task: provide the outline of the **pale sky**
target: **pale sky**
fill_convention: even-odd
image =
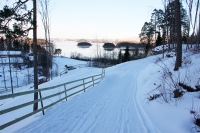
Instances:
[[[150,21],[151,14],[155,8],[160,9],[164,9],[163,5],[162,0],[50,0],[53,7],[51,14],[51,37],[54,38],[82,39],[120,39],[138,37],[139,34],[143,25],[145,21]],[[38,14],[38,38],[44,38],[44,33],[43,26],[41,22],[40,16]],[[5,0],[9,3],[16,0]],[[31,0],[28,6],[32,6],[32,0]],[[29,35],[32,39],[32,30]],[[2,5],[5,3],[0,3]]]
[[[162,0],[51,0],[52,5],[54,5],[53,9],[51,13],[51,38],[66,38],[75,39],[79,38],[84,39],[120,39],[134,37],[138,37],[138,36],[145,21],[150,21],[151,14],[154,8],[164,9],[163,8]],[[44,38],[44,34],[43,29],[40,19],[38,15],[38,38]]]

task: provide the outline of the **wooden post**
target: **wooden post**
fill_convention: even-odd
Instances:
[[[44,114],[45,116],[43,106],[43,101],[41,100],[41,104],[43,116]],[[40,92],[39,90],[40,99],[43,99],[42,98],[41,90]]]
[[[85,93],[85,83],[83,78],[83,83],[84,91]]]
[[[67,100],[67,94],[66,85],[64,85],[65,92],[66,102]]]
[[[94,88],[94,76],[92,76],[93,86]]]

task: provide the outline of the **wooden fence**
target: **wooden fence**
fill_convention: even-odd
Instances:
[[[102,73],[98,75],[94,75],[89,77],[84,78],[69,82],[68,82],[58,85],[45,88],[34,90],[23,92],[12,94],[4,95],[0,96],[0,100],[11,98],[16,98],[17,97],[26,95],[30,94],[34,95],[34,93],[39,93],[39,99],[31,101],[15,106],[10,107],[2,110],[0,110],[0,116],[8,113],[34,104],[40,102],[42,107],[37,110],[24,115],[17,118],[14,117],[16,116],[12,116],[14,120],[12,120],[8,122],[1,125],[0,126],[0,130],[1,130],[7,127],[24,119],[28,117],[41,111],[42,111],[43,115],[45,114],[44,110],[56,104],[61,101],[66,100],[66,102],[68,98],[78,93],[83,91],[85,92],[87,88],[91,87],[100,82],[100,81],[105,75],[105,69],[102,69]],[[62,91],[43,97],[42,96],[42,92],[54,89],[59,87],[62,87],[63,89]],[[64,97],[45,106],[43,103],[44,100],[57,96],[61,95],[62,93],[64,96]],[[71,85],[70,88],[67,88],[67,86],[65,86],[73,83],[78,83],[75,85]],[[69,95],[68,92],[72,90],[76,90],[75,91],[72,91]],[[81,82],[81,84],[77,85],[77,84]],[[77,90],[76,89],[78,88],[82,88]],[[16,99],[12,99],[14,100]]]

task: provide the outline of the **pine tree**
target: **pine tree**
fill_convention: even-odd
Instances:
[[[158,32],[158,34],[156,42],[156,46],[160,46],[162,42],[162,39],[160,35],[160,32]]]
[[[118,57],[118,62],[121,63],[122,61],[122,56],[121,49],[120,49]]]
[[[171,1],[173,2],[169,2],[168,6],[167,4],[166,12],[165,21],[167,22],[167,26],[169,29],[170,39],[170,43],[177,42],[177,33],[176,35],[177,31],[177,27],[176,25],[177,13],[176,15],[177,11],[177,5],[176,0]],[[182,36],[187,36],[189,31],[189,23],[188,19],[187,12],[184,8],[182,4],[182,2],[181,4],[179,0],[179,4],[180,20],[181,32]]]
[[[129,46],[127,44],[126,49],[124,55],[124,62],[131,60],[130,59]]]
[[[145,22],[141,30],[141,33],[139,34],[140,40],[141,43],[151,45],[153,44],[153,39],[154,31],[154,27],[152,23],[150,22]]]

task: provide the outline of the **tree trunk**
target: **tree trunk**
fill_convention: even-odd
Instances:
[[[11,69],[10,55],[11,45],[11,40],[9,38],[8,44],[10,49],[8,49],[8,53],[9,65],[9,69],[10,77],[11,85],[12,95],[14,93],[13,86],[12,73],[12,69],[11,71],[12,67]]]
[[[199,13],[199,26],[198,39],[198,48],[200,44],[200,10]]]
[[[16,62],[16,67],[15,65],[16,69],[16,75],[17,85],[17,89],[19,86],[18,79],[18,75],[17,70],[19,67],[18,62],[18,58],[17,56],[15,60]]]
[[[181,27],[180,12],[180,4],[179,0],[175,0],[176,4],[176,24],[177,40],[177,45],[176,52],[177,52],[176,56],[176,60],[175,64],[174,71],[176,71],[180,68],[178,67],[181,67],[182,59],[182,42]]]
[[[5,63],[3,58],[1,58],[2,68],[4,81],[4,85],[6,92],[7,90],[6,81],[5,68]]]
[[[34,90],[37,90],[38,88],[38,73],[37,64],[38,66],[37,61],[37,5],[36,0],[33,0],[33,46],[34,62]],[[38,103],[34,103],[33,111],[34,109],[34,111],[38,109]],[[38,98],[38,92],[35,92],[34,95],[34,100],[37,100]]]

